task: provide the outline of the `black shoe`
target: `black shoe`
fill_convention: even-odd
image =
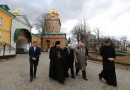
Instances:
[[[99,79],[101,82],[102,78],[102,77],[99,73]]]
[[[36,76],[34,76],[34,79],[36,79]]]
[[[34,81],[33,80],[33,78],[30,78],[30,82]]]
[[[63,86],[64,82],[65,81],[59,81],[59,84],[60,82]]]
[[[77,73],[74,75],[78,76],[78,73]]]
[[[82,78],[87,81],[89,79],[86,78]]]
[[[75,79],[75,76],[71,76],[71,78]]]
[[[69,75],[64,76],[68,78],[69,78]]]

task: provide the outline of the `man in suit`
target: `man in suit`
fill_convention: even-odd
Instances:
[[[37,41],[34,41],[34,45],[30,47],[29,51],[29,55],[30,59],[29,57],[30,67],[30,82],[33,81],[33,78],[36,79],[37,66],[39,61],[39,58],[41,51],[40,47],[37,47]]]
[[[73,65],[74,61],[74,51],[71,47],[71,44],[67,44],[69,45],[65,48],[64,49],[64,56],[66,67],[66,77],[69,77],[69,73],[68,75],[69,67],[71,71],[71,78],[75,78],[74,73],[74,69]]]

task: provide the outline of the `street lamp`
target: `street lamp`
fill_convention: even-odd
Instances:
[[[6,44],[7,43],[3,42],[3,57],[5,54],[5,50]]]
[[[124,50],[125,52],[125,46],[126,40],[123,40],[124,47],[123,45]]]

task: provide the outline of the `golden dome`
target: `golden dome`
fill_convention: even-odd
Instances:
[[[50,15],[52,13],[49,11],[48,10],[47,15]]]
[[[19,16],[19,13],[17,9],[13,11],[13,14],[17,16],[18,14]]]
[[[59,13],[56,9],[55,14],[59,15]]]
[[[55,9],[53,9],[52,8],[51,13],[55,13]]]
[[[57,10],[56,9],[52,9],[51,12],[53,14],[57,14],[58,15],[59,14]]]

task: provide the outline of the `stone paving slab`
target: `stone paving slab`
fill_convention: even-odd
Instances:
[[[99,82],[98,75],[102,69],[102,65],[99,63],[94,63],[89,61],[88,64],[87,69],[87,73],[88,81],[83,80],[81,72],[79,74],[75,79],[70,78],[66,79],[65,84],[63,85],[54,80],[50,80],[48,76],[49,64],[48,53],[45,52],[41,54],[41,55],[38,67],[37,77],[34,81],[30,83],[29,80],[29,58],[27,54],[21,55],[17,55],[15,59],[13,57],[13,59],[1,62],[0,63],[0,90],[130,90],[130,70],[120,69],[121,68],[116,68],[117,79],[118,87],[115,87],[107,85],[106,84],[104,80],[100,81]]]

